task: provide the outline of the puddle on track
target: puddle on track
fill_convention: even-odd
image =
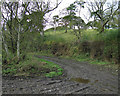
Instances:
[[[77,78],[72,78],[69,80],[74,81],[81,83],[85,83],[86,84],[90,82],[90,80],[89,79]]]

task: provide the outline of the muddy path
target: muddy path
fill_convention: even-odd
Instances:
[[[109,70],[101,70],[101,68],[95,65],[88,64],[87,62],[79,62],[74,60],[58,58],[58,57],[39,56],[36,57],[41,58],[42,58],[60,65],[63,69],[64,67],[65,73],[66,75],[60,78],[48,78],[42,77],[24,78],[13,78],[3,77],[2,82],[3,80],[3,94],[40,94],[44,93],[49,94],[117,94],[118,92],[118,77],[117,75],[113,75],[111,71]]]

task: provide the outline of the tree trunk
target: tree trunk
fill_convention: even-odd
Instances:
[[[78,26],[79,36],[79,41],[81,41],[81,31],[80,26]]]
[[[44,36],[44,32],[42,24],[41,26],[42,26],[40,30],[40,35],[43,36]]]
[[[100,33],[103,33],[104,31],[104,27],[105,27],[103,23],[103,20],[101,20],[101,27],[102,25]]]
[[[117,41],[118,45],[118,51],[119,49],[118,54],[118,59],[119,69],[120,67],[120,22],[118,22],[118,34],[117,39],[118,43]],[[119,11],[120,13],[120,0],[119,2],[119,6],[118,4]],[[120,15],[119,13],[118,20],[120,20]]]
[[[65,27],[65,33],[67,33],[67,24]]]
[[[20,23],[19,25],[19,29],[18,34],[17,47],[17,55],[19,61],[20,55],[20,33],[21,29],[20,28]]]
[[[12,18],[13,14],[13,11],[11,7],[10,21],[9,29],[11,37],[10,38],[11,40],[12,52],[15,53],[14,44],[12,35],[14,34],[12,32],[13,28],[12,30],[13,23],[12,25],[13,21],[13,16]]]
[[[78,26],[79,35],[81,35],[80,27]]]
[[[5,39],[3,35],[3,31],[4,29],[2,29],[1,32],[2,37],[2,41],[4,45],[6,54],[7,54],[7,58],[9,54],[8,50],[8,47],[5,41]],[[5,27],[5,23],[3,23],[3,28]]]
[[[75,29],[75,26],[73,26],[73,30],[77,38],[80,39]]]
[[[54,31],[56,34],[56,19],[55,21]]]
[[[56,33],[56,25],[54,28],[54,32]]]
[[[100,33],[103,33],[104,31],[104,26],[103,26]]]
[[[2,38],[5,49],[7,56],[7,58],[9,54],[8,50],[8,47],[5,41],[3,34],[2,33]]]
[[[40,34],[42,36],[44,36],[44,31],[41,31]]]

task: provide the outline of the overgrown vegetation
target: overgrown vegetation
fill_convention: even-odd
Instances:
[[[51,77],[58,76],[63,74],[63,70],[60,66],[49,61],[47,61],[45,60],[34,56],[35,52],[33,55],[33,53],[29,53],[29,55],[28,53],[24,61],[20,62],[19,64],[11,63],[3,66],[3,75],[7,75],[18,76],[42,76]]]
[[[45,32],[45,36],[44,38],[40,38],[40,36],[34,33],[29,33],[34,35],[30,35],[26,42],[26,46],[28,47],[25,47],[25,41],[22,45],[21,48],[26,48],[26,52],[25,54],[29,52],[38,52],[37,56],[38,55],[48,55],[53,56],[53,55],[62,57],[66,58],[70,58],[75,59],[79,61],[87,61],[91,63],[92,64],[96,64],[111,68],[117,69],[118,51],[117,39],[118,30],[116,29],[106,30],[104,34],[96,34],[99,33],[95,30],[90,29],[82,32],[82,37],[81,42],[76,39],[74,33],[73,35],[72,30],[68,30],[68,33],[64,33],[64,30],[57,30],[55,34],[51,29],[51,31],[47,31]],[[34,57],[33,55],[37,53],[32,53],[32,55],[30,54],[26,56],[21,54],[21,59],[20,57],[21,62],[18,63],[18,59],[11,54],[8,55],[10,55],[9,58],[5,59],[7,58],[3,57],[3,61],[7,61],[5,65],[3,67],[3,74],[6,75],[6,74],[13,75],[19,75],[17,76],[23,75],[27,76],[32,75],[41,75],[43,72],[45,76],[50,77],[57,76],[62,74],[62,69],[57,65],[45,60]],[[29,38],[30,40],[32,42],[29,42]]]
[[[13,75],[35,75],[40,72],[45,71],[43,73],[49,72],[45,75],[49,77],[60,75],[62,74],[62,69],[58,68],[58,66],[50,62],[40,59],[39,60],[30,53],[39,53],[39,55],[45,55],[58,56],[70,58],[73,58],[80,61],[88,61],[92,63],[92,64],[105,65],[111,64],[114,68],[119,62],[118,45],[118,33],[119,33],[117,29],[118,25],[118,16],[119,12],[118,10],[120,6],[117,6],[119,2],[107,3],[107,0],[99,1],[94,0],[94,2],[84,2],[77,0],[62,10],[61,9],[60,15],[65,14],[60,17],[57,15],[53,16],[53,21],[49,21],[49,19],[46,14],[53,11],[58,7],[62,0],[56,0],[53,5],[50,0],[44,0],[46,1],[41,0],[40,2],[19,2],[21,1],[15,2],[2,2],[2,12],[3,10],[2,17],[3,17],[2,22],[2,52],[3,74],[6,75],[6,74]],[[84,14],[84,18],[81,17],[81,10],[84,10],[85,6],[87,8],[90,16],[88,14]],[[44,31],[44,28],[47,27],[47,22],[54,27]],[[84,22],[85,17],[88,23]],[[94,21],[90,21],[91,18]]]
[[[51,31],[45,32],[46,37],[49,33],[48,42],[46,39],[45,43],[49,42],[47,50],[49,50],[50,54],[52,53],[53,55],[65,57],[72,57],[80,61],[88,61],[94,64],[96,63],[97,64],[106,65],[104,64],[112,65],[107,67],[113,67],[118,65],[113,65],[119,63],[118,62],[118,43],[117,38],[118,30],[116,29],[105,30],[105,33],[101,34],[98,34],[97,30],[89,29],[88,30],[84,30],[82,33],[82,37],[81,41],[79,41],[75,38],[74,37],[75,35],[71,33],[73,31],[69,30],[68,29],[68,33],[64,33],[64,30],[59,31],[58,29],[55,33]],[[51,39],[52,35],[53,36],[56,35],[57,38],[53,38]],[[65,36],[61,36],[64,34],[65,34]],[[68,41],[70,42],[65,42]]]

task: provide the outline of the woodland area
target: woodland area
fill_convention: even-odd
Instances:
[[[32,73],[34,74],[42,70],[42,71],[47,70],[44,73],[48,71],[51,72],[50,70],[54,71],[56,69],[51,69],[54,67],[58,68],[57,75],[61,75],[62,69],[58,66],[50,62],[43,60],[44,59],[39,60],[34,57],[35,54],[40,55],[44,55],[61,57],[66,58],[72,58],[81,61],[86,61],[91,62],[95,64],[105,65],[110,64],[113,68],[120,63],[120,58],[118,48],[120,43],[119,29],[118,30],[119,24],[119,6],[118,6],[120,2],[114,1],[111,3],[107,2],[107,0],[95,0],[92,2],[77,0],[64,9],[59,13],[61,15],[55,15],[49,18],[48,14],[54,12],[61,5],[64,0],[54,0],[54,2],[47,0],[41,0],[37,2],[33,1],[34,2],[2,2],[2,24],[2,53],[2,57],[3,75],[28,75]],[[84,9],[87,8],[90,16],[84,15],[85,20],[81,17],[82,11],[80,11]],[[43,65],[47,63],[52,65],[46,65],[41,68],[42,64]],[[46,74],[46,76],[52,76],[51,74]],[[51,26],[51,28],[45,28]],[[38,62],[41,62],[39,66]],[[86,18],[87,24],[85,21]]]

